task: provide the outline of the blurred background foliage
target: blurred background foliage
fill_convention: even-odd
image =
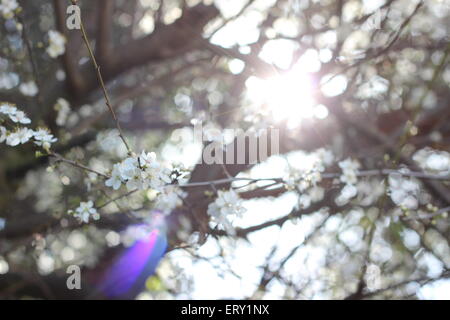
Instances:
[[[362,170],[407,169],[424,174],[414,180],[419,187],[416,209],[407,209],[395,202],[385,174],[361,177],[357,184],[358,196],[336,201],[344,185],[336,179],[323,180],[315,191],[323,194],[305,204],[299,189],[261,184],[239,187],[247,212],[234,221],[234,235],[212,225],[205,210],[212,199],[210,187],[190,189],[188,199],[194,206],[175,209],[167,220],[169,248],[155,275],[146,281],[144,290],[126,298],[254,298],[310,299],[419,298],[448,297],[450,257],[448,211],[450,199],[448,180],[450,172],[450,113],[449,20],[450,4],[449,0],[210,0],[100,0],[79,2],[86,28],[121,124],[134,150],[153,150],[164,161],[179,163],[190,172],[190,182],[208,181],[233,176],[263,178],[284,175],[292,164],[302,167],[321,147],[334,153],[334,159],[358,158]],[[110,201],[124,193],[106,189],[99,177],[43,156],[36,157],[34,146],[11,147],[0,145],[0,298],[87,298],[89,291],[72,292],[65,289],[66,267],[73,264],[83,266],[83,274],[96,274],[124,249],[123,230],[149,216],[156,196],[149,190]],[[0,18],[0,101],[14,103],[38,125],[48,127],[58,138],[55,151],[104,173],[128,153],[117,140],[117,131],[106,106],[80,32],[65,28],[67,1],[22,1],[13,18]],[[269,125],[280,129],[280,154],[254,167],[230,166],[225,173],[219,165],[196,165],[202,146],[192,141],[193,124],[201,122],[218,131],[227,128],[258,129]],[[82,225],[66,213],[88,198],[94,201],[101,214],[101,220]],[[65,54],[55,59],[48,55],[49,30],[57,30],[67,38]],[[281,83],[270,80],[285,74],[296,75]],[[339,172],[340,166],[333,162],[325,172]],[[426,178],[432,174],[442,176],[438,180]],[[260,102],[268,93],[270,102]],[[26,86],[35,83],[37,92]]]

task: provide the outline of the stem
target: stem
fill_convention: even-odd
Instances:
[[[92,49],[90,45],[88,37],[83,23],[80,16],[80,22],[82,37],[87,48],[89,53],[90,58],[95,68],[98,80],[100,85],[102,89],[106,104],[115,122],[117,128],[119,132],[119,135],[124,144],[125,145],[129,155],[131,156],[132,152],[125,138],[119,121],[111,104],[109,95],[104,82],[103,77],[101,73],[99,64],[98,64]],[[77,0],[71,0],[73,5],[77,5]]]
[[[54,152],[50,151],[48,154],[48,156],[56,158],[57,162],[63,162],[71,165],[78,168],[89,172],[94,173],[105,178],[105,179],[109,179],[110,178],[109,176],[105,174],[92,169],[88,167],[78,163],[78,162],[64,158],[64,157]]]

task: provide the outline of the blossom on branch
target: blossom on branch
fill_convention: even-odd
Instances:
[[[111,173],[111,177],[107,180],[106,179],[105,185],[114,189],[114,190],[118,190],[120,187],[122,183],[121,173],[120,169],[121,165],[119,164],[115,164]]]
[[[88,223],[90,219],[91,218],[95,220],[99,220],[100,216],[97,211],[94,207],[94,205],[92,201],[87,201],[89,202],[81,202],[78,207],[73,214],[75,216],[74,217],[78,218],[81,222]]]
[[[158,196],[155,203],[155,208],[159,210],[166,215],[170,214],[175,208],[180,206],[183,204],[183,200],[187,195],[187,193],[177,187],[173,186],[166,186],[163,190]]]
[[[356,184],[357,182],[357,176],[358,170],[360,167],[360,165],[358,161],[349,158],[345,160],[340,162],[339,161],[339,166],[342,170],[342,174],[340,178],[341,182],[348,184]]]
[[[417,181],[404,177],[399,174],[391,174],[388,179],[390,196],[393,202],[404,209],[411,209],[409,210],[417,209],[419,202],[418,198],[420,191],[420,187]]]
[[[34,134],[33,130],[26,128],[21,128],[16,131],[11,133],[7,136],[6,143],[7,145],[12,146],[16,146],[20,144],[23,144],[27,142],[32,138]]]
[[[30,124],[31,122],[31,120],[27,117],[23,111],[18,111],[14,114],[11,114],[10,117],[11,120],[16,123],[25,124]]]
[[[216,222],[224,227],[227,232],[235,232],[229,219],[229,217],[234,215],[239,216],[246,212],[246,209],[242,205],[243,200],[239,196],[233,189],[231,189],[226,191],[222,190],[217,191],[217,199],[208,206],[208,213]]]
[[[360,163],[356,160],[355,160],[349,158],[345,160],[338,163],[338,164],[342,171],[342,175],[340,177],[341,182],[345,183],[345,185],[342,189],[339,195],[336,199],[336,203],[339,205],[344,205],[348,203],[351,199],[358,195],[358,190],[356,186],[358,180],[357,175],[360,167]]]
[[[18,9],[19,7],[17,0],[1,0],[0,3],[0,11],[2,15],[5,19],[10,19],[14,17],[14,11]]]
[[[54,109],[58,112],[57,114],[56,121],[55,121],[58,126],[63,126],[66,124],[68,119],[71,112],[71,110],[70,105],[68,101],[62,98],[59,98],[56,103],[54,107]]]
[[[66,38],[59,32],[54,30],[50,30],[48,33],[49,39],[49,46],[46,51],[48,51],[47,52],[51,58],[56,58],[59,56],[64,54],[65,52]]]
[[[8,116],[10,120],[14,122],[14,123],[27,124],[31,123],[31,121],[26,115],[23,111],[18,110],[14,105],[4,104],[3,103],[0,107],[0,113],[1,113]]]
[[[34,131],[34,136],[35,144],[42,147],[46,150],[48,150],[51,146],[51,144],[57,141],[57,137],[56,139],[52,134],[50,134],[48,130],[43,128],[41,128],[36,131]]]
[[[162,191],[162,188],[173,182],[170,176],[172,171],[170,169],[163,166],[156,159],[156,154],[143,152],[137,158],[136,156],[128,157],[120,163],[114,165],[110,178],[105,183],[106,186],[111,187],[115,190],[118,190],[122,184],[125,184],[128,190],[135,190],[154,189],[158,191]]]
[[[30,82],[25,82],[20,85],[19,88],[20,92],[24,95],[29,97],[33,97],[37,95],[38,91],[39,91],[37,86],[35,82],[33,81],[28,81]]]

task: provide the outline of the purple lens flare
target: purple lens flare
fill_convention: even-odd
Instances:
[[[106,272],[100,282],[99,288],[107,297],[112,298],[127,296],[129,292],[138,293],[145,285],[146,279],[154,273],[159,262],[164,254],[167,247],[167,242],[165,233],[155,229],[150,232],[144,237],[142,237],[135,241],[133,245],[125,250],[125,251]]]

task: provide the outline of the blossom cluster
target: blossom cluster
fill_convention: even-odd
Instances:
[[[405,209],[417,209],[419,202],[418,197],[420,193],[420,186],[417,180],[410,178],[404,177],[399,173],[389,175],[388,181],[389,185],[389,193],[392,200],[395,204]]]
[[[69,211],[69,214],[73,214],[74,218],[75,217],[82,222],[88,223],[91,218],[94,220],[99,220],[100,216],[96,209],[95,209],[93,201],[89,201],[85,202],[81,202],[78,208],[75,209],[75,211]]]
[[[50,30],[48,33],[49,41],[49,45],[47,49],[46,50],[50,57],[52,58],[56,58],[64,54],[66,49],[65,47],[66,43],[66,38],[59,32],[54,30]]]
[[[19,7],[17,0],[0,0],[0,12],[5,19],[10,19],[14,17],[14,13]]]
[[[47,150],[52,146],[50,145],[58,140],[44,128],[38,128],[38,130],[33,130],[26,127],[17,127],[14,131],[8,130],[4,126],[0,126],[0,143],[6,142],[7,145],[11,146],[15,146],[26,143],[33,139],[35,144]],[[4,116],[15,124],[30,124],[31,121],[24,112],[17,109],[16,106],[6,103],[0,103],[0,115]]]
[[[186,193],[174,184],[173,186],[174,179],[171,178],[172,170],[164,166],[156,160],[156,153],[147,153],[144,151],[138,156],[133,155],[114,165],[111,173],[109,177],[105,182],[106,186],[111,188],[117,190],[124,184],[129,191],[153,189],[159,193],[156,198],[154,207],[163,215],[168,215],[177,207],[181,205]],[[75,211],[71,210],[68,213],[76,217],[82,222],[88,223],[90,218],[96,220],[100,217],[91,200],[87,202],[81,202],[79,206]]]
[[[309,165],[305,168],[301,168],[291,167],[290,169],[289,176],[286,180],[287,186],[297,188],[301,192],[303,192],[309,188],[318,184],[322,179],[322,174],[328,166],[329,166],[333,163],[334,157],[333,153],[331,151],[321,148],[310,154],[307,158]]]
[[[321,148],[307,155],[304,161],[307,165],[301,168],[295,167],[290,167],[288,177],[284,180],[289,189],[296,189],[301,192],[298,202],[299,207],[304,208],[308,208],[313,202],[317,202],[323,199],[324,193],[324,189],[317,184],[322,180],[322,173],[333,163],[334,157],[333,153],[331,151]]]
[[[358,181],[357,177],[358,171],[360,167],[360,163],[357,161],[349,158],[342,161],[338,164],[342,171],[342,175],[340,177],[340,181],[345,184],[336,200],[339,205],[343,205],[347,203],[351,199],[357,195],[358,191],[357,187],[355,186]]]
[[[348,185],[353,185],[357,183],[357,174],[360,167],[360,163],[356,160],[354,160],[349,158],[345,160],[340,162],[339,163],[339,167],[340,167],[342,171],[342,175],[340,177],[340,181]]]
[[[217,193],[217,197],[215,201],[209,204],[207,212],[212,218],[216,222],[220,225],[224,227],[227,232],[232,233],[234,232],[230,219],[230,217],[235,215],[239,216],[246,212],[246,210],[242,204],[243,200],[239,196],[233,189],[228,190],[219,190]]]
[[[24,82],[20,84],[19,89],[21,93],[25,96],[32,97],[36,96],[39,91],[37,86],[35,82],[33,81],[27,81],[29,82]]]
[[[56,103],[54,107],[55,111],[57,111],[56,124],[59,126],[64,126],[66,123],[68,119],[71,112],[71,110],[70,105],[68,101],[62,98],[59,98]]]
[[[138,156],[132,156],[127,158],[121,162],[114,165],[111,173],[111,177],[105,182],[105,185],[114,189],[114,190],[118,190],[124,183],[129,191],[134,190],[154,189],[161,192],[164,186],[172,182],[171,175],[172,171],[157,161],[155,152],[147,153],[144,151]]]
[[[299,197],[299,206],[303,209],[307,208],[313,203],[320,201],[324,198],[325,191],[323,187],[318,186],[314,186],[310,188],[304,193]]]
[[[450,174],[450,153],[445,151],[435,150],[430,148],[426,148],[418,151],[413,155],[413,160],[417,162],[421,168],[432,173],[434,173],[446,175]]]
[[[29,124],[32,122],[31,121],[26,115],[23,111],[18,110],[14,105],[6,104],[6,103],[0,105],[0,113],[6,115],[9,119],[15,123],[25,124]]]
[[[154,208],[159,210],[165,215],[170,214],[175,208],[180,206],[183,204],[183,200],[187,195],[187,193],[175,186],[170,185],[163,188],[161,192],[156,199]]]

